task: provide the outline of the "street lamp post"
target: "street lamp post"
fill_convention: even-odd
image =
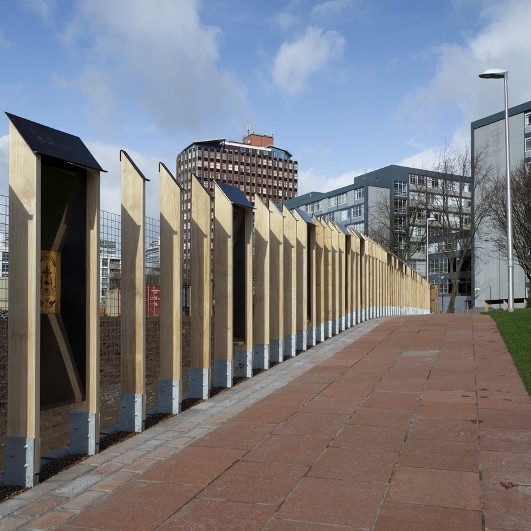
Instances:
[[[445,277],[446,276],[442,275],[440,276],[441,282],[441,313],[444,313],[444,295],[445,287],[444,283]]]
[[[426,275],[426,279],[429,284],[429,222],[438,220],[434,217],[427,217],[426,222]]]
[[[500,69],[490,69],[480,74],[479,77],[485,79],[504,79],[505,120],[506,167],[507,207],[507,242],[508,280],[508,308],[509,312],[514,311],[514,271],[512,238],[513,234],[512,227],[512,210],[511,191],[510,168],[509,137],[508,102],[508,71]]]

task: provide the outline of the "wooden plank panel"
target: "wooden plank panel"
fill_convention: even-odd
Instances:
[[[297,237],[297,221],[288,209],[284,206],[282,213],[284,220],[284,319],[285,357],[296,356],[295,340],[296,336],[296,315],[297,293],[297,273],[296,269],[297,263],[296,253]]]
[[[254,222],[254,249],[255,255],[253,264],[254,270],[254,314],[253,327],[254,343],[257,345],[269,345],[270,339],[270,331],[269,327],[270,317],[270,223],[270,213],[268,208],[256,194],[254,200],[255,207]]]
[[[283,357],[284,324],[284,229],[282,213],[276,208],[274,204],[269,203],[270,221],[270,285],[269,289],[270,301],[270,329],[271,361],[275,362],[282,361]]]
[[[308,275],[308,225],[296,210],[292,210],[291,212],[296,221],[296,257],[295,272],[296,294],[295,314],[296,324],[296,346],[297,350],[307,350],[308,310],[308,293],[307,289]]]
[[[210,265],[211,261],[211,200],[210,196],[197,179],[192,177],[191,184],[191,257],[190,261],[191,273],[191,360],[190,364],[191,374],[191,392],[194,398],[207,398],[209,385],[210,355],[210,339],[211,311],[212,303]],[[192,392],[192,386],[195,382],[194,390]],[[196,380],[201,377],[201,381]]]
[[[215,281],[214,285],[215,319],[214,327],[215,341],[214,359],[219,360],[228,360],[232,364],[233,354],[233,206],[217,184],[215,184],[214,193],[214,247]]]
[[[182,328],[182,250],[181,217],[182,191],[174,177],[164,165],[160,163],[159,167],[160,187],[160,286],[161,290],[160,313],[160,368],[159,377],[163,380],[178,381],[182,380],[182,348],[181,344]]]
[[[99,411],[100,369],[99,365],[100,353],[100,318],[99,314],[100,296],[100,274],[99,267],[100,261],[99,257],[100,251],[100,172],[95,170],[87,170],[87,205],[86,222],[87,232],[86,236],[87,244],[86,264],[87,284],[87,291],[86,302],[87,306],[86,317],[86,365],[87,369],[86,376],[86,403],[81,406],[84,411],[97,414],[96,421],[96,441],[99,441]]]
[[[40,194],[40,158],[31,151],[13,124],[9,121],[9,190],[10,228],[9,251],[10,255],[9,298],[8,356],[8,407],[7,436],[30,438],[36,440],[35,471],[39,470],[40,452],[38,447],[39,435],[40,403],[40,252]]]
[[[145,226],[145,180],[125,152],[121,151],[120,155],[121,165],[121,287],[121,343],[122,365],[122,392],[138,395],[145,393],[145,289],[144,270]]]
[[[324,341],[325,313],[325,230],[323,225],[319,219],[312,217],[315,224],[315,306],[316,340],[318,342]]]

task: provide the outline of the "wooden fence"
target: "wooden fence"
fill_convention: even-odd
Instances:
[[[250,377],[254,370],[265,370],[363,321],[377,317],[429,313],[431,292],[425,279],[366,236],[299,211],[265,204],[256,196],[252,205],[239,189],[217,182],[212,198],[195,178],[185,195],[169,170],[162,163],[159,167],[161,197],[160,208],[160,372],[158,390],[158,412],[179,414],[185,392],[187,398],[208,399],[211,389],[231,387],[235,378]],[[10,128],[10,203],[16,207],[11,222],[10,256],[14,266],[9,280],[9,309],[18,321],[9,324],[8,414],[5,465],[5,483],[32,486],[38,482],[39,469],[40,361],[47,346],[40,342],[39,258],[41,250],[39,188],[40,155],[26,146],[14,127]],[[144,429],[146,416],[145,359],[145,315],[144,232],[146,179],[124,151],[120,152],[122,185],[121,312],[121,370],[119,427],[123,431],[139,432]],[[99,245],[99,174],[93,167],[86,175],[86,228],[84,328],[86,347],[79,372],[80,396],[76,396],[71,418],[70,447],[78,453],[95,454],[99,448]],[[189,278],[191,336],[188,373],[184,379],[181,333],[183,278]],[[189,218],[183,220],[182,207],[185,200],[190,202]],[[191,274],[185,276],[182,267],[186,252]],[[183,380],[189,384],[183,392]]]

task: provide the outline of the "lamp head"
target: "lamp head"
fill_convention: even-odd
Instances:
[[[507,70],[499,69],[490,69],[478,75],[480,78],[485,79],[502,79],[506,77],[508,73],[508,71]]]

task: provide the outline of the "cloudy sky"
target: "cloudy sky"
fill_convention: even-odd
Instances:
[[[478,73],[490,67],[509,69],[509,104],[513,106],[531,100],[531,0],[321,0],[253,0],[11,0],[0,3],[0,109],[81,137],[107,172],[102,179],[102,209],[119,212],[119,149],[125,149],[148,178],[147,214],[158,216],[158,161],[174,170],[176,154],[195,140],[219,138],[241,141],[248,127],[258,134],[274,134],[275,144],[290,151],[299,163],[299,192],[325,191],[351,182],[355,175],[391,164],[425,166],[444,145],[469,143],[470,121],[503,110],[503,82],[479,80]],[[7,194],[7,119],[0,117],[0,194]]]

